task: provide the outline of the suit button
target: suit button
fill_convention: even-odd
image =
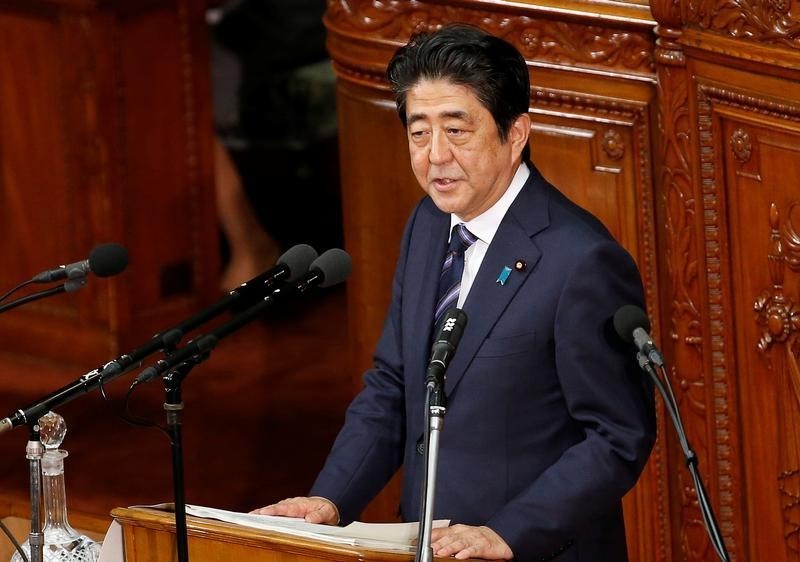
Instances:
[[[424,453],[424,444],[420,441],[419,441],[416,446],[417,453],[421,455],[425,454]]]

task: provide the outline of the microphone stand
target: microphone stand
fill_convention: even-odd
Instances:
[[[447,405],[447,398],[440,380],[427,384],[426,397],[427,406],[426,413],[426,422],[424,452],[424,476],[422,486],[422,502],[415,562],[433,562],[433,551],[431,545],[431,537],[433,514],[440,433],[443,428]]]
[[[182,435],[182,416],[184,408],[181,391],[181,385],[192,369],[209,358],[212,351],[220,339],[234,332],[259,316],[276,301],[274,297],[266,297],[260,302],[209,333],[192,339],[187,345],[161,360],[155,365],[144,370],[132,384],[132,388],[165,372],[163,379],[165,394],[164,407],[171,444],[173,481],[173,493],[176,534],[176,546],[178,562],[189,562],[187,525]]]
[[[182,363],[167,373],[163,379],[166,395],[164,406],[171,441],[172,455],[174,499],[177,553],[179,562],[188,562],[189,558],[188,549],[188,534],[186,518],[185,486],[182,441],[182,414],[184,407],[181,394],[181,384],[193,368],[206,358],[202,357]]]
[[[164,406],[171,440],[172,455],[177,553],[179,562],[188,562],[188,534],[187,530],[181,423],[182,413],[184,408],[181,396],[181,384],[188,375],[192,368],[209,358],[218,341],[231,334],[260,316],[282,296],[295,293],[301,294],[310,287],[305,288],[277,289],[272,294],[207,334],[194,338],[183,347],[142,372],[133,383],[133,387],[166,372],[163,379],[166,395]]]
[[[43,556],[44,536],[41,519],[41,493],[42,489],[41,478],[41,461],[44,451],[40,436],[40,428],[37,420],[33,420],[28,424],[29,430],[29,440],[26,447],[26,457],[29,462],[29,480],[31,511],[31,523],[29,536],[30,554],[30,562],[43,562]]]
[[[710,502],[698,470],[699,461],[688,441],[674,394],[665,369],[663,365],[659,365],[662,377],[657,374],[650,361],[643,353],[637,352],[637,358],[640,368],[650,376],[659,392],[663,398],[668,412],[672,420],[688,468],[693,479],[700,509],[706,529],[714,549],[722,562],[729,562],[730,559]]]

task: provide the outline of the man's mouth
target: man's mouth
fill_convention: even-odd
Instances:
[[[437,188],[442,189],[446,189],[456,183],[458,180],[454,178],[444,177],[437,177],[432,180],[432,182]]]

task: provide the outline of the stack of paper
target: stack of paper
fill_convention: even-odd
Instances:
[[[344,527],[307,523],[303,519],[240,513],[205,507],[186,505],[187,514],[202,518],[219,520],[244,526],[283,533],[330,543],[378,549],[408,552],[415,550],[412,541],[418,537],[418,523],[369,523],[355,522]],[[446,527],[450,521],[442,520],[433,522],[433,527]]]

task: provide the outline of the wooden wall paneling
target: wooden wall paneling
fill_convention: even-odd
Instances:
[[[44,268],[84,258],[98,242],[116,241],[128,247],[131,265],[123,275],[109,280],[92,279],[80,293],[41,301],[0,316],[0,340],[5,350],[89,366],[141,341],[200,307],[217,293],[218,245],[214,202],[211,163],[211,123],[204,14],[202,3],[186,1],[132,2],[4,1],[0,3],[0,25],[4,39],[0,62],[17,72],[5,72],[0,79],[0,148],[2,231],[12,243],[0,250],[0,284],[7,289]]]
[[[60,263],[80,259],[92,245],[85,235],[97,219],[84,205],[85,197],[74,181],[79,148],[85,146],[84,127],[75,127],[69,118],[78,90],[65,68],[64,60],[83,60],[65,39],[62,20],[52,11],[33,15],[12,10],[2,10],[0,16],[5,45],[0,52],[2,68],[17,70],[4,72],[0,77],[0,161],[2,176],[0,208],[4,211],[0,231],[7,242],[0,250],[0,260],[5,266],[0,274],[4,292],[37,272]],[[37,353],[43,348],[66,349],[68,361],[71,343],[80,348],[110,345],[102,327],[108,322],[108,311],[93,311],[85,307],[87,290],[80,294],[59,297],[34,303],[0,317],[0,339],[7,348]],[[108,285],[96,287],[100,300],[107,299]],[[48,337],[49,328],[55,324],[64,328]],[[74,329],[85,322],[89,325],[78,334]]]
[[[689,114],[688,77],[685,54],[679,41],[682,25],[679,2],[660,0],[649,3],[658,25],[655,29],[656,45],[654,54],[657,78],[658,126],[654,141],[657,152],[655,181],[656,195],[655,215],[658,225],[658,271],[660,282],[660,293],[655,300],[661,311],[660,321],[652,324],[668,361],[671,380],[675,380],[676,369],[682,368],[687,359],[686,352],[694,352],[697,335],[699,291],[696,284],[698,258],[693,240],[694,234],[693,225],[696,214],[692,162],[693,125]],[[675,444],[673,424],[666,415],[661,397],[657,397],[659,437],[650,464],[657,472],[654,476],[660,493],[652,508],[660,514],[655,553],[667,561],[680,559],[681,542],[685,535],[681,530],[681,511],[672,500],[674,471],[684,469],[681,463],[676,468],[675,455],[680,455],[680,450]]]
[[[675,130],[665,139],[673,150],[671,164],[665,165],[665,231],[669,240],[666,261],[674,303],[672,313],[673,372],[690,439],[700,457],[701,466],[732,560],[770,559],[795,560],[798,553],[784,554],[781,544],[790,542],[798,526],[789,503],[779,508],[776,494],[763,488],[769,473],[776,471],[775,451],[794,439],[791,430],[781,436],[767,403],[776,408],[772,387],[750,384],[764,374],[755,346],[757,342],[753,305],[766,306],[752,294],[751,285],[764,279],[764,248],[756,247],[755,237],[770,238],[766,225],[780,220],[763,208],[761,227],[756,217],[760,207],[772,207],[762,199],[782,192],[776,176],[767,181],[762,157],[754,154],[764,148],[758,139],[783,135],[783,156],[790,157],[792,143],[785,138],[793,118],[797,84],[796,22],[785,3],[720,3],[705,1],[680,3],[682,21],[665,1],[653,14],[665,26],[662,34],[670,55],[664,60],[661,108],[677,117],[664,122]],[[673,525],[679,534],[674,543],[681,560],[704,560],[715,556],[708,542],[694,500],[694,491],[684,469],[676,462],[671,474],[674,503],[681,506]],[[771,161],[788,179],[794,175],[794,167],[778,164],[781,159],[773,154]],[[784,539],[776,542],[775,521],[782,510]],[[691,181],[685,179],[686,162],[690,163]],[[689,127],[682,126],[689,115]]]
[[[639,227],[639,204],[649,208],[652,204],[652,162],[650,152],[650,108],[655,94],[653,82],[643,82],[634,87],[622,82],[616,84],[606,78],[601,79],[572,72],[543,71],[533,68],[532,72],[533,88],[531,149],[534,164],[572,199],[593,211],[606,225],[615,237],[631,251],[640,263],[647,259],[646,244],[653,244],[654,226],[651,220],[643,232]]]
[[[724,186],[716,178],[713,170],[718,154],[713,140],[714,128],[707,104],[697,99],[694,83],[689,83],[689,90],[695,130],[694,192],[690,198],[696,213],[690,226],[693,245],[692,253],[698,257],[696,275],[691,288],[700,295],[692,312],[697,315],[693,328],[699,337],[687,337],[680,343],[684,348],[677,351],[673,378],[678,402],[687,425],[687,435],[699,460],[714,509],[732,559],[741,559],[741,519],[733,472],[739,468],[735,458],[736,442],[735,396],[731,382],[734,364],[730,355],[730,332],[733,328],[725,302],[729,289],[726,265],[725,213]],[[680,547],[686,560],[705,560],[714,554],[696,503],[696,491],[687,472],[680,469],[676,459],[673,477],[673,501],[681,508],[680,531]],[[693,61],[689,60],[688,71],[693,75]]]
[[[796,281],[796,205],[799,200],[795,186],[800,179],[800,104],[800,83],[763,76],[754,82],[753,75],[697,62],[698,119],[708,122],[711,128],[707,143],[716,155],[706,174],[708,182],[716,182],[726,213],[721,236],[729,247],[721,246],[723,271],[731,280],[722,285],[721,304],[725,309],[723,316],[731,328],[721,331],[712,323],[709,330],[725,344],[715,346],[733,368],[725,376],[725,387],[730,398],[717,407],[717,443],[719,462],[720,502],[730,508],[743,559],[767,558],[780,561],[796,560],[800,552],[800,518],[798,512],[800,461],[797,428],[800,424],[800,394],[796,385],[798,372],[793,338],[798,323],[791,318],[797,300]],[[722,370],[720,358],[713,357],[715,372]],[[722,464],[729,456],[740,462]],[[719,423],[729,419],[739,423]]]
[[[392,276],[399,253],[399,242],[408,214],[424,194],[411,171],[405,132],[388,91],[377,91],[340,81],[338,87],[338,111],[340,122],[340,152],[344,207],[345,241],[356,265],[348,284],[349,311],[351,315],[357,379],[354,391],[361,388],[360,372],[372,365],[371,357],[380,334],[391,295]]]
[[[751,121],[723,119],[721,140],[730,142],[724,158],[731,216],[736,216],[736,224],[752,225],[747,230],[731,229],[731,269],[734,274],[733,292],[743,296],[732,303],[737,321],[736,342],[741,419],[742,484],[743,504],[749,523],[746,531],[749,559],[767,555],[773,561],[792,561],[800,554],[800,484],[800,372],[797,367],[798,294],[797,290],[798,258],[797,233],[799,196],[789,185],[800,178],[800,125],[793,131],[778,131]]]
[[[709,462],[709,431],[714,425],[714,409],[709,390],[715,387],[707,379],[710,342],[706,339],[707,297],[706,278],[702,275],[705,255],[703,221],[705,200],[700,191],[700,175],[697,171],[697,119],[690,111],[692,85],[682,44],[682,23],[672,2],[654,2],[654,15],[658,20],[659,48],[657,52],[662,164],[659,189],[665,237],[662,247],[665,267],[664,299],[670,318],[663,322],[664,343],[670,366],[669,372],[689,438],[700,460],[700,473],[712,484],[707,486],[729,550],[736,557],[729,511],[726,517],[721,517],[715,465]],[[668,485],[673,559],[691,561],[707,560],[715,555],[708,540],[689,473],[686,469],[670,423],[665,429],[671,443],[665,478]]]
[[[217,249],[218,243],[211,162],[211,114],[203,3],[182,0],[145,10],[123,9],[118,17],[120,75],[119,102],[124,120],[121,142],[125,155],[120,171],[125,208],[129,211],[123,215],[127,238],[134,249],[132,260],[136,267],[125,290],[131,301],[131,322],[140,334],[151,334],[201,308],[203,302],[218,292]]]

